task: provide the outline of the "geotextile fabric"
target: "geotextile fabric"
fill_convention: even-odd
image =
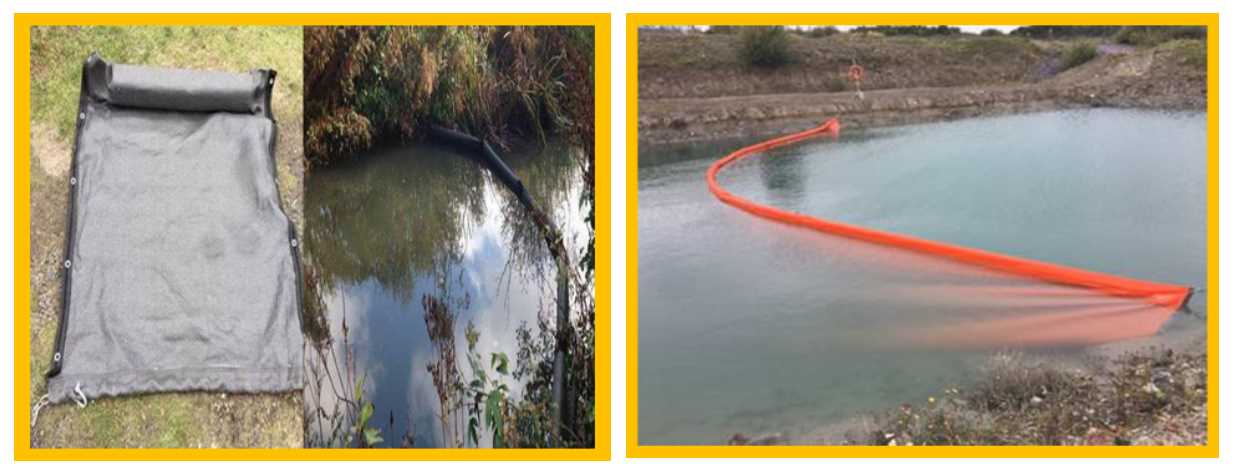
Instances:
[[[276,127],[270,103],[276,72],[262,69],[243,74],[111,64],[93,55],[84,64],[72,168],[62,313],[48,384],[48,397],[53,403],[81,395],[88,397],[171,391],[271,392],[301,389],[303,371],[298,246],[292,224],[280,205],[274,158]]]

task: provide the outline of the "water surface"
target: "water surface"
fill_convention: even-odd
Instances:
[[[553,268],[541,235],[509,192],[475,162],[445,148],[424,144],[378,148],[334,167],[314,170],[306,182],[306,246],[320,275],[318,280],[336,356],[343,362],[343,321],[347,326],[346,344],[354,351],[357,375],[364,375],[365,398],[376,404],[372,426],[385,430],[386,445],[399,445],[404,435],[414,438],[415,447],[457,446],[466,433],[457,418],[443,431],[439,398],[427,367],[439,357],[425,324],[425,296],[442,300],[456,313],[454,353],[464,378],[472,377],[466,362],[465,327],[470,321],[480,333],[479,349],[486,361],[490,353],[505,352],[513,362],[517,356],[516,331],[522,324],[537,332],[537,314],[554,311]],[[575,257],[587,242],[583,208],[579,206],[583,177],[570,148],[557,144],[509,153],[507,162],[528,188],[538,205],[560,226]],[[315,410],[318,399],[329,409],[334,397],[329,393],[306,398],[306,406]],[[516,385],[511,398],[521,396]]]
[[[880,334],[908,325],[931,325],[971,313],[955,306],[954,287],[1009,282],[979,270],[758,219],[717,201],[707,190],[703,174],[712,161],[750,141],[641,149],[639,177],[639,385],[640,441],[646,444],[723,443],[733,434],[784,433],[800,442],[823,437],[820,429],[867,411],[883,410],[974,381],[991,351],[951,348],[882,347]],[[819,217],[1119,275],[1203,287],[1206,279],[1206,115],[1108,109],[1029,114],[843,133],[838,141],[821,139],[742,160],[721,173],[720,184],[752,201]],[[1203,320],[1176,314],[1161,335],[1203,336]],[[1088,352],[1082,348],[1034,350],[1055,360],[1075,359]],[[1202,313],[1206,304],[1201,294],[1191,305]]]

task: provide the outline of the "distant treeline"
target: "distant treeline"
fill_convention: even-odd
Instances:
[[[1015,29],[1009,34],[1036,39],[1059,39],[1089,37],[1094,38],[1110,38],[1119,43],[1134,45],[1153,45],[1173,39],[1206,39],[1206,27],[1202,26],[1024,26]]]
[[[426,125],[436,124],[465,131],[500,143],[511,137],[543,138],[548,132],[562,132],[592,156],[594,149],[594,39],[591,27],[524,27],[520,26],[418,27],[359,26],[355,27],[307,27],[304,33],[305,125],[305,154],[310,163],[322,164],[368,149],[381,140],[405,140],[417,137]]]
[[[962,34],[961,28],[943,25],[934,26],[900,25],[888,26],[890,25],[881,25],[879,26],[860,26],[852,29],[851,32],[858,33],[877,33],[886,36],[946,36]]]
[[[1176,39],[1206,39],[1206,26],[1107,26],[1085,25],[1074,26],[1054,25],[1033,26],[1021,26],[1011,31],[1008,35],[1036,39],[1109,38],[1115,42],[1132,45],[1153,45]],[[914,36],[923,37],[968,35],[958,27],[943,25],[873,25],[851,28],[850,33],[871,33],[886,36]],[[834,26],[817,26],[815,27],[788,28],[789,32],[816,37],[830,36],[842,32]],[[700,28],[693,26],[641,26],[642,30],[685,33],[698,32]],[[713,25],[706,28],[707,34],[735,34],[752,26]],[[980,36],[1002,36],[1002,30],[990,28],[979,32]]]
[[[1118,26],[1051,26],[1047,25],[1043,26],[1024,26],[1016,28],[1009,33],[1011,35],[1031,38],[1036,39],[1060,39],[1078,37],[1101,37],[1112,36],[1118,33],[1124,27]]]

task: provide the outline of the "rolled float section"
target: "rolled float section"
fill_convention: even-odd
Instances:
[[[110,63],[92,54],[86,61],[84,91],[93,99],[112,106],[186,112],[221,112],[255,114],[268,114],[270,109],[271,90],[276,76],[273,70],[260,69],[242,73],[164,68]]]

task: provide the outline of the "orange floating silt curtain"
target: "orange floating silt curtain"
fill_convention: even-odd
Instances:
[[[759,204],[733,194],[717,183],[717,176],[727,165],[755,154],[820,136],[838,136],[841,124],[834,118],[813,129],[768,140],[739,149],[713,163],[706,173],[709,189],[720,201],[759,217],[816,231],[910,251],[981,268],[1004,275],[1055,286],[1054,288],[1009,287],[992,285],[935,289],[935,291],[989,302],[990,315],[966,318],[965,322],[921,326],[891,333],[901,342],[968,347],[996,346],[1077,345],[1094,344],[1154,334],[1172,314],[1184,306],[1192,293],[1191,287],[1129,278],[951,244],[829,220]]]

